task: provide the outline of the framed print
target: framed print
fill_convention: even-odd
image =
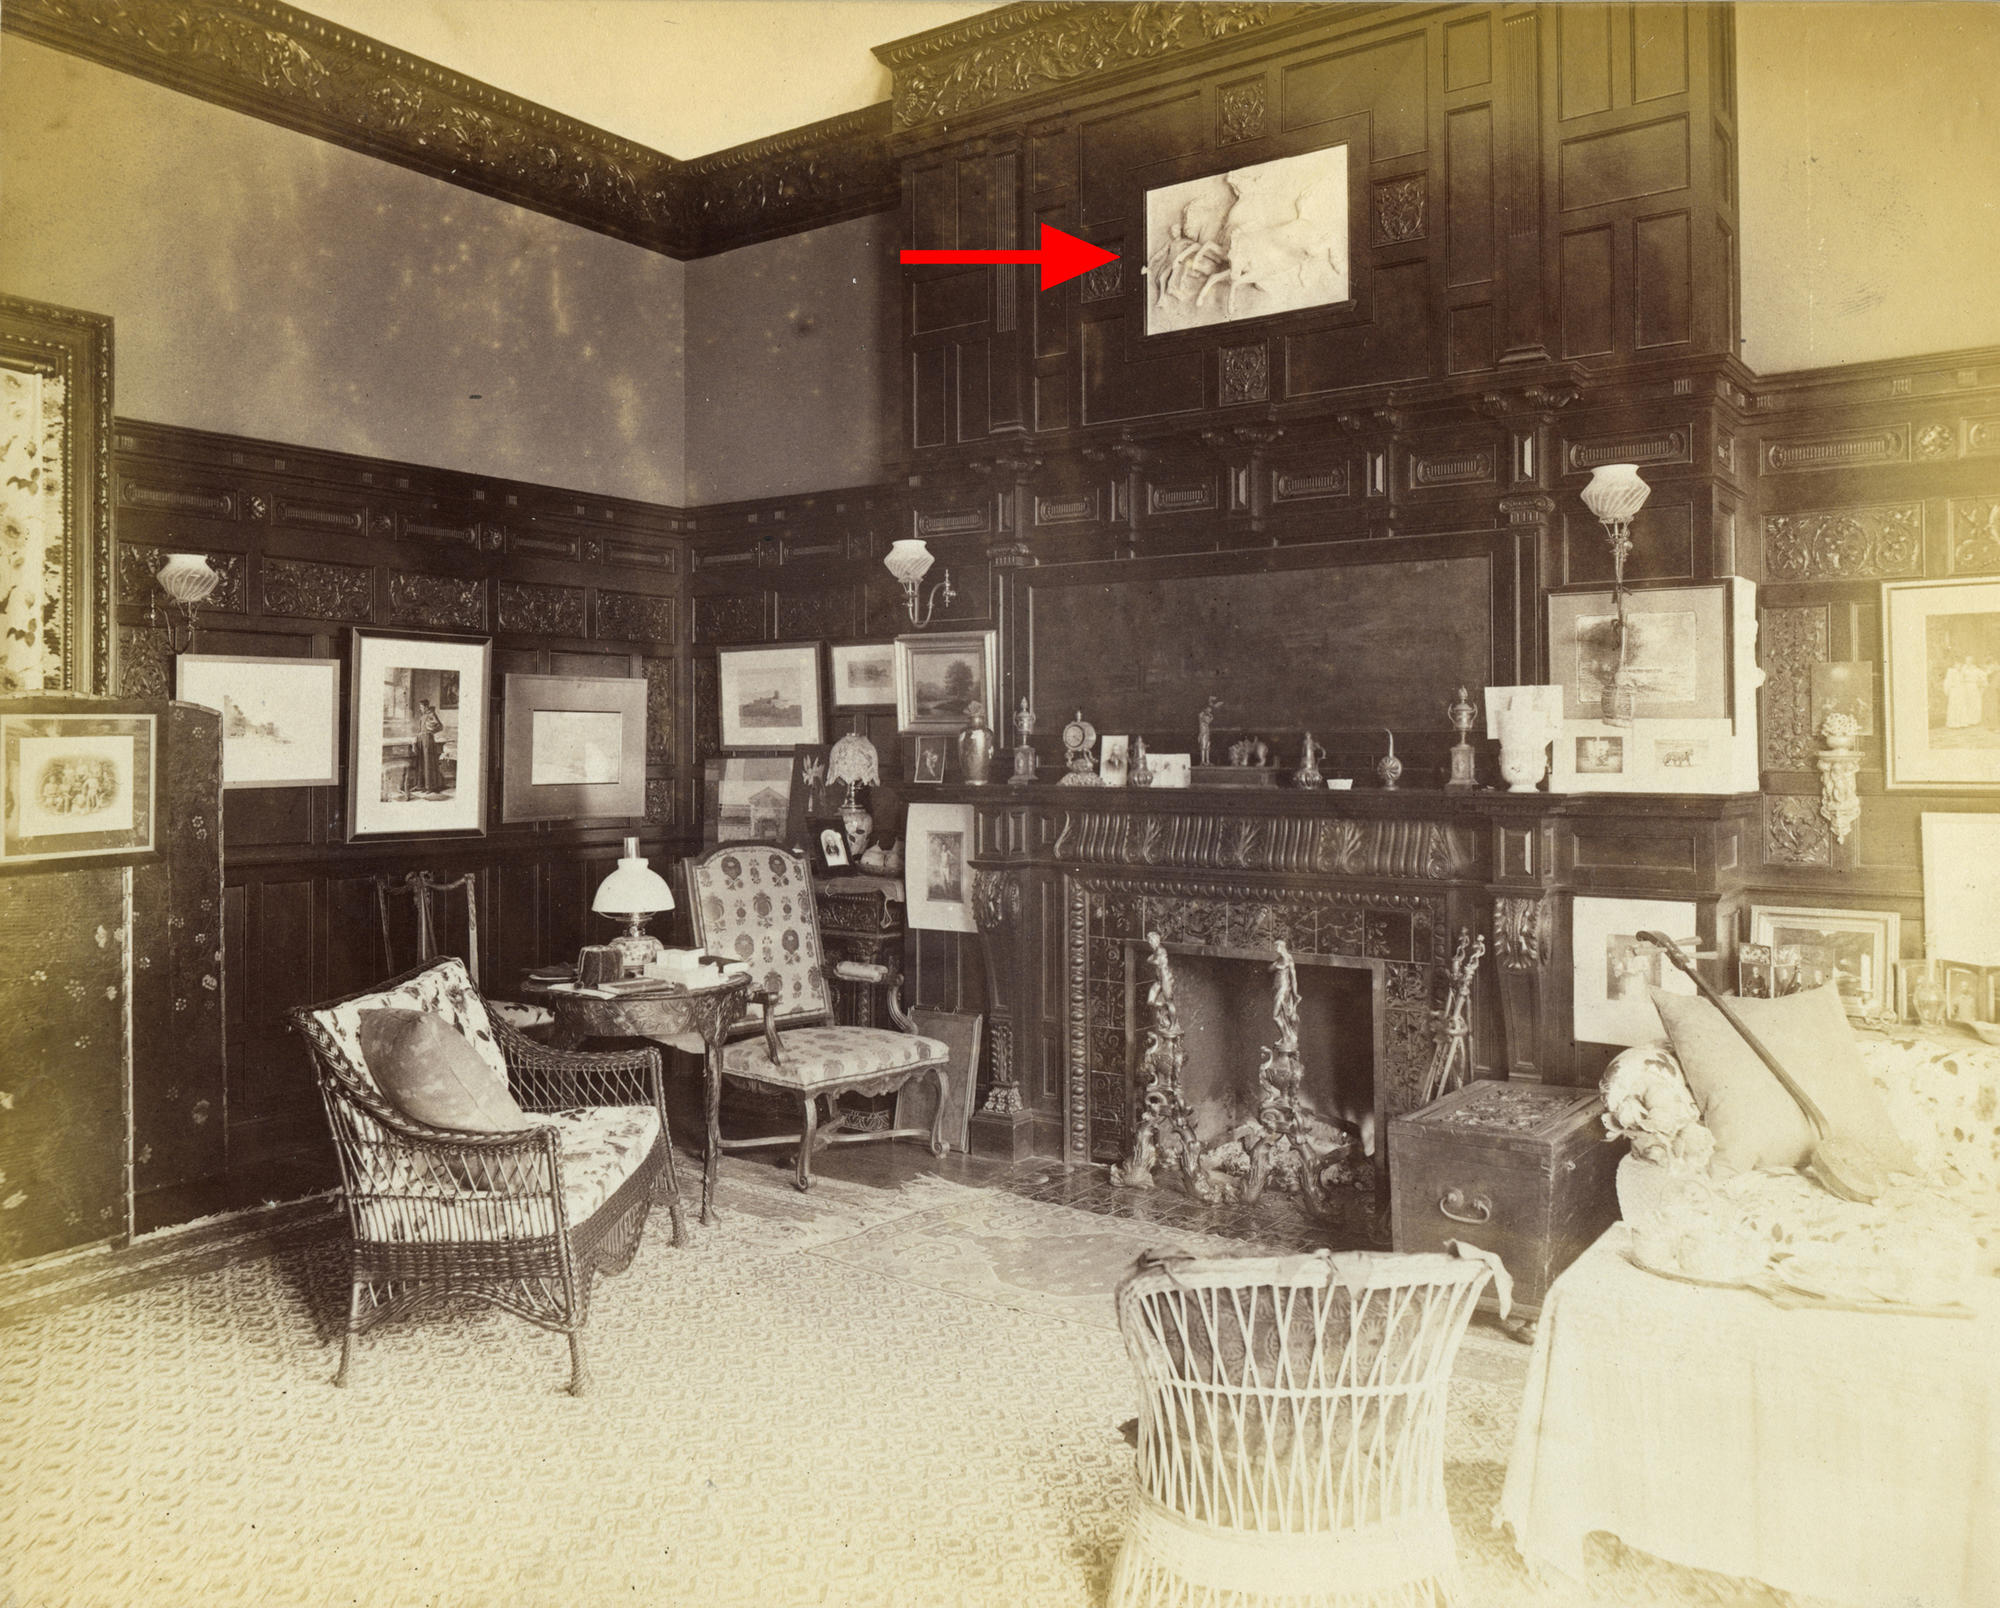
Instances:
[[[2000,965],[2000,814],[1925,813],[1920,816],[1926,953],[1978,966]]]
[[[1698,948],[1696,906],[1691,902],[1577,896],[1572,904],[1573,1035],[1579,1041],[1630,1046],[1664,1037],[1664,1027],[1650,997],[1649,989],[1693,995],[1696,991],[1691,982],[1656,949],[1637,940],[1638,932],[1651,930],[1669,937],[1690,955]]]
[[[816,846],[818,863],[822,869],[831,871],[848,868],[850,862],[846,848],[843,829],[839,824],[822,824],[816,832]]]
[[[1736,771],[1742,748],[1728,719],[1700,720],[1638,719],[1626,727],[1597,720],[1563,720],[1554,746],[1549,786],[1551,792],[1637,792],[1728,794],[1742,789],[1743,780]]]
[[[1124,787],[1129,783],[1130,735],[1107,735],[1100,738],[1099,757],[1099,773],[1102,784],[1106,786]]]
[[[829,647],[834,706],[838,708],[892,706],[896,703],[895,646],[892,641],[866,643],[836,644]]]
[[[176,659],[176,697],[217,710],[222,738],[222,786],[226,788],[333,785],[338,781],[339,662],[331,659],[185,654]]]
[[[970,899],[970,859],[974,842],[972,806],[966,805],[911,803],[906,811],[904,871],[908,925],[915,930],[976,932]]]
[[[1884,680],[1886,786],[1892,788],[2000,789],[2000,579],[1886,583],[1883,589]]]
[[[941,784],[945,777],[948,738],[940,734],[920,734],[912,737],[911,781],[920,784]]]
[[[954,733],[963,729],[975,704],[983,709],[987,726],[994,726],[997,637],[993,630],[898,636],[895,642],[895,686],[899,731]]]
[[[1874,677],[1875,665],[1867,661],[1816,662],[1812,665],[1809,710],[1811,732],[1818,735],[1828,715],[1843,714],[1857,720],[1860,736],[1871,737],[1876,734]]]
[[[44,713],[31,708],[0,708],[0,780],[4,785],[4,816],[0,816],[0,866],[115,855],[134,857],[155,849],[155,788],[159,772],[156,716],[137,713]]]
[[[1188,788],[1191,784],[1191,755],[1183,753],[1171,754],[1148,754],[1148,762],[1154,777],[1153,788]]]
[[[706,847],[735,842],[785,843],[790,823],[795,755],[777,756],[713,756],[706,762],[704,780],[703,838]]]
[[[642,678],[597,678],[512,674],[504,677],[502,779],[502,820],[507,822],[644,816],[647,682]]]
[[[1774,975],[1782,978],[1788,963],[1787,950],[1796,951],[1796,978],[1791,987],[1773,990],[1786,993],[1833,981],[1849,1016],[1873,1016],[1894,1009],[1895,991],[1893,967],[1900,954],[1900,916],[1895,912],[1829,908],[1803,908],[1751,905],[1750,938],[1753,945],[1770,946]]]
[[[488,757],[488,689],[491,647],[487,638],[401,635],[356,627],[350,634],[347,818],[349,840],[373,836],[484,832]]]
[[[726,750],[790,750],[800,744],[819,744],[825,740],[820,699],[820,645],[816,642],[747,648],[718,649],[718,677],[721,711],[721,744]]]
[[[1338,145],[1148,190],[1146,197],[1146,335],[1246,320],[1339,303],[1350,299],[1348,147]]]
[[[1731,715],[1732,612],[1730,587],[1724,583],[1628,590],[1626,594],[1626,637],[1621,662],[1636,682],[1635,716],[1642,719],[1728,719]],[[1551,592],[1548,597],[1549,682],[1563,686],[1563,714],[1568,720],[1597,721],[1604,712],[1604,694],[1621,665],[1617,604],[1611,590]]]
[[[908,1013],[918,1032],[945,1044],[950,1052],[943,1079],[945,1107],[943,1127],[946,1143],[961,1152],[969,1151],[969,1126],[980,1056],[984,1019],[980,1013],[947,1011],[917,1007]],[[937,1085],[928,1078],[913,1078],[896,1092],[894,1126],[928,1128],[935,1120],[939,1096]]]

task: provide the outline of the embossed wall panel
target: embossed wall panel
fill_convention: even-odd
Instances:
[[[1606,111],[1612,108],[1612,6],[1592,0],[1579,0],[1556,9],[1559,95],[1559,116],[1566,121]]]
[[[1487,104],[1452,112],[1446,120],[1446,161],[1449,231],[1448,283],[1455,286],[1481,283],[1495,275],[1493,111]]]
[[[1569,139],[1561,148],[1559,204],[1566,212],[1682,190],[1688,186],[1690,171],[1689,130],[1686,118],[1676,118]]]
[[[1449,92],[1477,87],[1492,82],[1492,31],[1490,18],[1481,16],[1448,25],[1445,31],[1446,49],[1445,87]]]
[[[1684,93],[1688,86],[1688,26],[1691,17],[1700,17],[1700,13],[1680,4],[1642,2],[1630,5],[1628,14],[1631,31],[1632,97],[1636,104]]]
[[[1635,226],[1635,348],[1655,348],[1683,343],[1690,339],[1693,308],[1692,263],[1687,214],[1677,212],[1640,220]]]

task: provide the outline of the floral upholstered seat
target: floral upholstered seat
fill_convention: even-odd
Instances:
[[[719,1149],[798,1143],[798,1188],[809,1189],[811,1152],[825,1143],[905,1137],[929,1137],[934,1154],[942,1155],[947,1045],[917,1034],[897,999],[898,978],[884,968],[841,966],[841,975],[886,985],[889,1015],[901,1030],[837,1025],[806,858],[771,845],[741,844],[722,847],[682,862],[696,944],[748,970],[756,987],[751,1007],[736,1025],[737,1040],[725,1046],[720,1065],[721,1078],[793,1095],[801,1100],[803,1127],[800,1135],[723,1141],[711,1104],[707,1193],[712,1192],[714,1156]],[[887,1094],[925,1073],[939,1080],[937,1115],[930,1130],[898,1128],[837,1135],[820,1125],[819,1098],[835,1101],[841,1093]]]

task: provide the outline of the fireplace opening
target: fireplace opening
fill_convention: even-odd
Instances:
[[[1259,1069],[1263,1048],[1277,1044],[1271,957],[1169,946],[1185,1056],[1181,1086],[1194,1111],[1197,1132],[1212,1143],[1258,1117]],[[1321,1121],[1359,1134],[1365,1151],[1372,1156],[1375,1142],[1374,1092],[1380,974],[1376,965],[1330,957],[1295,956],[1300,1000],[1298,1053],[1304,1068],[1300,1102]],[[1140,1053],[1147,1021],[1145,986],[1150,970],[1144,945],[1132,945],[1129,972],[1134,982],[1128,996],[1128,1066],[1134,1100],[1143,1077]]]

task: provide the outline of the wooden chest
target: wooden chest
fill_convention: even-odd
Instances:
[[[1515,1281],[1514,1300],[1537,1312],[1551,1283],[1618,1215],[1614,1174],[1627,1142],[1607,1142],[1600,1119],[1605,1107],[1596,1089],[1482,1080],[1453,1091],[1428,1106],[1392,1120],[1388,1134],[1393,1242],[1396,1251],[1432,1251],[1454,1238],[1499,1254]]]

